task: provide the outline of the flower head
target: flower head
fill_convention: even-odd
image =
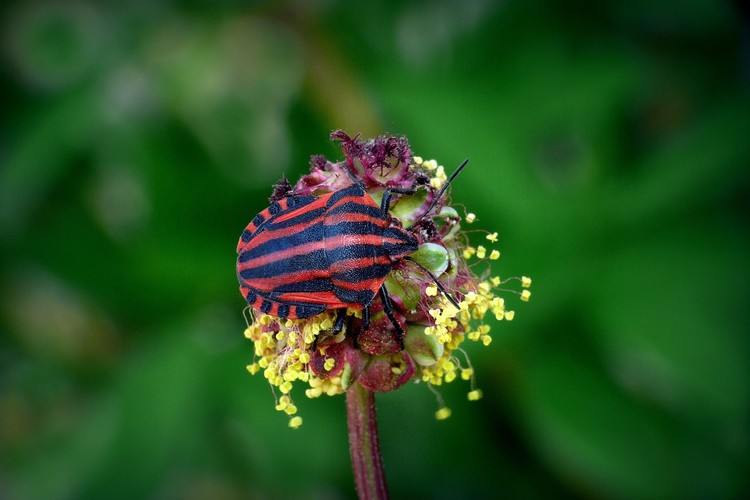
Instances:
[[[492,275],[487,265],[480,279],[473,270],[480,261],[488,263],[499,258],[499,250],[492,248],[499,235],[495,232],[486,234],[485,246],[471,247],[461,228],[462,216],[449,203],[447,194],[442,191],[448,181],[444,168],[435,161],[413,156],[407,139],[388,135],[365,141],[336,130],[330,137],[342,145],[345,161],[331,162],[321,156],[312,156],[310,172],[293,185],[284,179],[275,186],[271,201],[307,196],[319,196],[338,191],[358,182],[378,207],[389,194],[389,223],[410,232],[417,243],[417,249],[404,258],[391,258],[389,272],[382,282],[390,299],[390,308],[379,294],[367,305],[353,303],[343,312],[331,309],[304,319],[282,318],[251,309],[253,318],[244,334],[254,343],[255,361],[247,368],[252,374],[261,371],[278,393],[276,409],[291,416],[290,426],[296,428],[302,423],[292,399],[292,389],[298,384],[306,385],[305,395],[312,398],[343,393],[356,381],[371,391],[385,392],[395,389],[412,380],[420,380],[434,387],[460,378],[471,382],[468,400],[481,399],[481,391],[474,387],[474,372],[461,346],[467,340],[487,345],[491,343],[490,326],[484,321],[488,314],[498,320],[511,320],[514,315],[498,295],[501,286],[508,281]],[[528,301],[531,279],[513,278],[521,281],[523,292],[515,292]],[[451,411],[442,404],[436,418],[447,418]],[[476,216],[469,214],[464,219],[472,223]]]

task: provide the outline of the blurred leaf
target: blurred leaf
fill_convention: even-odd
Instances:
[[[8,150],[1,162],[3,167],[0,171],[0,226],[4,233],[25,228],[31,211],[43,201],[55,184],[61,182],[67,171],[75,167],[73,159],[88,142],[95,126],[96,110],[95,92],[88,88],[84,91],[66,95],[50,109],[18,117],[17,145]]]

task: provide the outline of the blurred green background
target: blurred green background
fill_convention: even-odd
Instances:
[[[466,156],[472,161],[453,189],[453,200],[478,215],[476,226],[500,233],[500,275],[529,275],[535,280],[529,305],[507,298],[517,315],[513,322],[494,325],[494,343],[467,347],[486,398],[469,404],[462,381],[441,389],[454,417],[437,423],[435,397],[420,383],[378,397],[382,448],[392,494],[399,498],[583,497],[588,498],[732,498],[750,494],[750,337],[748,200],[750,193],[750,43],[748,27],[732,3],[717,0],[665,1],[446,0],[409,2],[318,2],[164,1],[100,2],[31,0],[0,9],[0,242],[0,497],[11,499],[120,498],[194,499],[297,498],[350,498],[355,495],[348,454],[343,397],[307,400],[300,390],[295,398],[306,423],[297,431],[289,430],[263,377],[246,374],[253,347],[242,335],[244,325],[234,269],[236,239],[248,221],[266,205],[273,181],[305,172],[310,154],[343,157],[327,136],[334,127],[368,136],[388,132],[407,135],[415,153],[453,168]]]

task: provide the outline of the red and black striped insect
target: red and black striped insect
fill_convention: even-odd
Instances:
[[[237,271],[241,292],[250,306],[274,317],[298,319],[310,317],[328,310],[338,310],[333,332],[342,331],[346,308],[363,309],[362,331],[369,327],[369,307],[377,293],[380,297],[385,313],[398,332],[398,341],[402,348],[404,331],[393,314],[393,308],[384,283],[393,266],[402,260],[408,260],[418,265],[435,281],[436,285],[455,306],[459,307],[433,274],[408,256],[418,249],[418,240],[412,231],[416,224],[405,229],[400,222],[388,213],[392,194],[413,194],[415,189],[386,188],[379,206],[365,191],[363,184],[352,176],[352,184],[339,190],[318,196],[290,196],[277,200],[253,218],[241,235],[237,248]],[[452,181],[469,161],[465,160],[454,172],[435,197],[422,219],[433,209]]]

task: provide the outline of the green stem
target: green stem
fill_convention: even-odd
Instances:
[[[350,448],[353,469],[358,495],[361,500],[377,500],[389,498],[380,452],[377,430],[377,423],[374,394],[356,382],[347,390],[346,397]]]

